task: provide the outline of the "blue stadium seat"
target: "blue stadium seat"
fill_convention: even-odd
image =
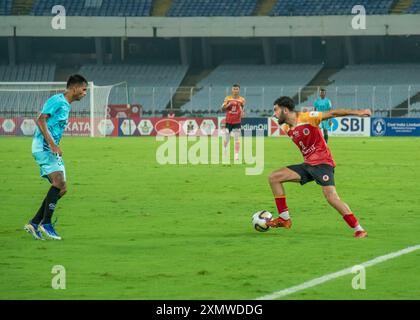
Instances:
[[[85,0],[63,0],[58,2],[66,8],[66,14],[70,16],[150,16],[152,5],[152,0],[144,0],[140,1],[134,0],[117,1],[113,0],[105,0],[97,1],[93,0],[89,1]],[[33,15],[50,16],[52,7],[57,4],[57,0],[35,0],[34,5],[30,14]],[[6,0],[0,0],[0,8],[2,1]]]
[[[263,114],[272,115],[272,102],[281,95],[295,96],[299,89],[305,87],[319,72],[322,68],[322,65],[272,65],[242,64],[221,64],[195,86],[200,89],[195,91],[192,99],[181,107],[182,111],[192,114],[204,112],[209,115],[215,116],[220,109],[221,101],[230,91],[231,85],[240,79],[241,92],[247,101],[247,115],[261,116]],[[281,73],[282,77],[277,76]]]
[[[355,3],[347,0],[278,0],[270,14],[272,16],[291,16],[336,15],[350,15],[353,7]],[[361,0],[356,3],[365,6],[367,14],[377,14],[381,15],[388,14],[392,6],[396,0]],[[420,0],[414,0],[419,2]]]
[[[11,15],[12,1],[13,0],[0,0],[0,15]]]
[[[327,93],[331,98],[333,105],[337,108],[360,108],[360,106],[369,106],[373,107],[378,111],[388,110],[397,106],[407,100],[407,96],[413,97],[420,92],[420,75],[420,64],[363,64],[359,65],[349,65],[328,78],[330,85],[326,86]],[[316,92],[307,101],[313,101],[317,98]],[[303,101],[302,106],[307,102]]]
[[[35,116],[39,111],[39,107],[43,104],[50,94],[50,91],[39,91],[40,87],[36,84],[26,86],[27,89],[36,89],[33,91],[28,91],[24,92],[18,91],[4,91],[0,92],[0,114],[17,114],[27,116]],[[50,82],[54,80],[56,66],[53,64],[20,64],[15,66],[4,65],[0,65],[0,82],[36,82],[40,81],[45,82]],[[21,84],[17,84],[17,87],[9,84],[9,89],[14,89],[21,88]]]
[[[240,0],[236,1],[222,0],[174,0],[171,7],[167,13],[167,16],[177,17],[178,16],[251,16],[256,7],[257,0]]]
[[[407,9],[406,13],[413,14],[419,14],[420,12],[420,0],[414,0],[411,6]]]
[[[94,82],[98,85],[108,85],[127,81],[129,97],[129,103],[135,104],[139,103],[143,106],[143,110],[149,112],[153,110],[160,112],[164,110],[172,97],[173,93],[180,85],[188,70],[187,66],[167,64],[153,65],[154,64],[146,65],[106,65],[102,66],[92,65],[83,65],[78,72]],[[109,104],[120,104],[127,100],[127,93],[124,87],[113,89],[109,98]]]

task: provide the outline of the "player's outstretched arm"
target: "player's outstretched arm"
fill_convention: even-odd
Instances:
[[[369,109],[362,109],[358,110],[350,109],[332,109],[332,110],[325,112],[322,113],[322,120],[326,120],[331,118],[347,116],[371,117],[371,110]]]
[[[60,149],[59,146],[56,145],[51,136],[48,129],[47,122],[46,122],[50,115],[46,114],[40,114],[37,119],[37,124],[40,129],[40,130],[51,149],[52,152],[60,155],[61,157],[62,153]]]

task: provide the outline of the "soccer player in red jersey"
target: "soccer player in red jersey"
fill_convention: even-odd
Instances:
[[[334,180],[334,169],[336,165],[329,149],[318,126],[321,121],[336,117],[347,116],[351,116],[370,117],[372,112],[368,109],[361,110],[341,109],[335,109],[325,112],[297,112],[293,110],[295,106],[293,100],[289,97],[284,96],[277,99],[274,103],[274,114],[282,128],[298,147],[304,158],[304,163],[285,167],[273,172],[269,176],[269,181],[275,200],[279,215],[279,217],[272,220],[266,224],[270,227],[284,227],[288,229],[291,227],[292,223],[286,202],[286,197],[283,183],[288,182],[298,182],[302,185],[308,182],[315,180],[317,184],[321,185],[325,197],[329,204],[340,213],[345,221],[353,230],[355,238],[362,238],[367,236],[367,232],[363,229],[347,204],[342,201],[339,197],[336,190]]]
[[[244,109],[246,101],[240,94],[240,87],[237,83],[232,86],[232,95],[225,97],[222,107],[222,111],[226,111],[226,131],[224,143],[223,144],[225,157],[226,155],[230,140],[230,134],[233,133],[235,142],[234,150],[235,156],[235,160],[239,160],[240,144],[241,123],[241,119],[244,114]]]

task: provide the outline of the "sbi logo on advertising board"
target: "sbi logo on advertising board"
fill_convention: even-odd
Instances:
[[[338,131],[342,133],[351,133],[364,132],[365,130],[365,119],[363,118],[333,118],[332,120],[331,118],[332,124],[330,130],[333,132]]]

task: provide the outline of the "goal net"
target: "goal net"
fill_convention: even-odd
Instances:
[[[109,104],[128,105],[128,90],[126,82],[111,85],[101,86],[97,86],[92,82],[88,82],[87,95],[80,101],[74,101],[69,116],[69,124],[65,132],[66,135],[73,135],[97,137],[103,137],[111,134],[115,127],[109,116]],[[46,100],[53,95],[64,92],[66,87],[66,82],[0,82],[0,118],[4,121],[6,120],[11,123],[10,127],[22,125],[24,121],[30,120],[30,127],[25,129],[19,128],[26,135],[31,135],[35,130],[36,126],[33,120],[38,116]]]

